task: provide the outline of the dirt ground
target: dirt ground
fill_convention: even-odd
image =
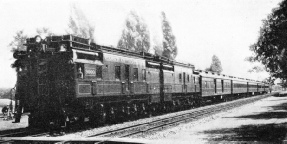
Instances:
[[[3,120],[3,115],[0,115],[0,134],[2,130],[3,131],[12,129],[23,128],[24,128],[28,126],[28,117],[27,115],[23,115],[21,119],[21,122],[19,123],[11,123],[15,120],[7,120],[9,121]]]
[[[269,97],[259,101],[234,109],[201,119],[190,123],[182,124],[176,127],[172,128],[147,136],[141,137],[136,138],[141,139],[152,140],[153,143],[162,143],[169,144],[174,143],[178,144],[183,143],[191,143],[195,144],[200,143],[252,143],[256,142],[261,143],[280,143],[286,139],[287,131],[287,97]],[[0,132],[10,129],[23,128],[28,126],[28,116],[26,115],[21,118],[21,123],[15,124],[12,123],[12,120],[8,121],[4,121],[0,116]]]
[[[287,132],[287,97],[269,97],[264,99],[251,104],[250,104],[209,117],[190,123],[180,125],[176,127],[159,132],[155,134],[143,137],[145,139],[149,139],[154,141],[157,143],[166,143],[164,144],[173,143],[241,143],[252,143],[256,142],[263,143],[281,143],[285,139]]]

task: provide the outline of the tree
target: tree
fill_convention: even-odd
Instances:
[[[51,32],[49,28],[44,27],[42,28],[37,28],[36,31],[38,35],[43,36],[42,38],[46,37],[47,36],[51,36],[55,34]]]
[[[266,83],[267,83],[271,86],[274,85],[275,79],[276,78],[270,77],[266,78],[262,81]]]
[[[71,9],[71,13],[68,26],[70,28],[67,31],[67,33],[75,35],[81,37],[91,39],[91,42],[95,42],[94,33],[95,28],[91,24],[86,17],[82,11],[82,10],[78,8],[74,5],[73,5]]]
[[[163,47],[161,42],[155,37],[154,37],[153,41],[154,43],[153,48],[155,55],[162,56],[163,51]]]
[[[251,73],[253,72],[260,73],[258,72],[263,72],[264,70],[264,68],[260,66],[257,65],[253,67],[249,70],[247,71]]]
[[[12,38],[14,38],[13,41],[10,42],[8,46],[11,47],[11,52],[20,51],[25,51],[26,49],[27,48],[23,45],[26,43],[27,35],[23,33],[25,32],[22,30],[19,31],[17,31],[15,36]]]
[[[176,59],[175,58],[177,55],[177,49],[176,40],[174,34],[172,33],[172,29],[169,22],[166,17],[166,15],[163,11],[162,14],[162,23],[163,39],[163,51],[162,55],[165,57],[172,59]]]
[[[286,80],[287,78],[287,55],[286,51],[287,43],[286,39],[287,35],[287,1],[285,0],[279,4],[279,7],[273,9],[271,15],[270,13],[264,21],[263,19],[263,24],[259,32],[259,36],[256,42],[250,46],[250,50],[254,52],[254,55],[246,59],[251,62],[256,62],[256,61],[260,62],[265,66],[265,70],[270,73],[271,76],[275,78],[280,78]]]
[[[125,22],[125,26],[122,32],[122,34],[117,46],[117,47],[122,49],[126,49],[137,52],[148,52],[150,48],[150,34],[147,25],[144,20],[144,19],[139,16],[135,11],[131,11],[128,15]]]
[[[11,52],[20,51],[26,51],[26,46],[24,44],[26,43],[26,39],[29,37],[23,32],[25,31],[22,30],[18,31],[17,31],[15,36],[14,37],[13,42],[12,40],[8,46],[11,47]],[[43,38],[47,37],[45,36],[50,36],[54,34],[48,29],[50,28],[46,28],[44,27],[42,28],[38,28],[36,29],[36,33],[42,37]],[[17,60],[12,64],[11,65],[12,68],[16,68],[16,71],[20,70],[19,69],[20,64],[21,66],[20,61]]]
[[[13,37],[13,41],[10,42],[8,46],[11,47],[11,52],[20,51],[25,51],[26,49],[27,48],[23,45],[26,43],[26,40],[28,37],[24,32],[23,30],[18,30],[20,31],[17,31],[15,36]],[[53,35],[53,33],[49,30],[51,29],[47,28],[43,27],[44,28],[38,28],[36,29],[36,33],[44,38],[44,37]]]
[[[213,55],[212,58],[212,62],[209,68],[206,68],[206,71],[210,71],[220,73],[222,72],[221,60],[220,62],[219,58],[215,55]]]

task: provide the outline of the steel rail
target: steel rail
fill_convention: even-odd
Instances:
[[[205,107],[202,108],[204,109],[196,110],[197,109],[190,110],[186,110],[186,113],[181,114],[166,118],[155,120],[150,122],[146,122],[139,124],[134,125],[121,128],[114,130],[104,132],[88,136],[89,137],[127,137],[140,134],[143,134],[150,131],[166,127],[173,125],[177,125],[181,123],[185,123],[205,116],[224,111],[225,110],[229,110],[233,108],[241,106],[245,104],[251,103],[269,96],[267,95],[263,95],[265,96],[259,96],[249,98],[241,99],[234,101],[230,101],[232,102],[218,104]]]

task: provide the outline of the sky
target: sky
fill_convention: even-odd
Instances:
[[[121,35],[128,13],[132,10],[136,11],[146,22],[150,31],[152,44],[154,39],[162,40],[161,23],[161,19],[160,15],[163,10],[166,14],[167,20],[169,21],[176,39],[176,43],[178,47],[178,52],[177,61],[187,62],[195,65],[196,69],[204,69],[210,66],[212,56],[215,55],[220,59],[224,74],[240,77],[261,80],[269,76],[267,73],[249,73],[248,70],[252,68],[252,64],[243,60],[248,56],[253,55],[248,46],[256,42],[259,34],[259,30],[262,25],[262,20],[266,18],[273,8],[278,7],[278,3],[282,0],[87,0],[83,1],[77,0],[72,1],[64,0],[0,0],[0,87],[10,88],[14,86],[16,82],[16,71],[9,66],[15,61],[12,56],[9,45],[18,30],[23,30],[28,36],[35,37],[37,28],[47,27],[54,33],[58,35],[65,35],[68,29],[68,23],[71,12],[71,6],[74,5],[82,10],[91,24],[95,26],[95,39],[97,44],[116,47],[118,41]]]

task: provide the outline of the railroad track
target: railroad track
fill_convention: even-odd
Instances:
[[[164,129],[184,123],[190,122],[195,120],[201,118],[217,113],[247,104],[270,96],[270,94],[267,95],[264,95],[247,98],[213,105],[202,107],[195,109],[178,112],[171,114],[167,117],[161,118],[146,122],[118,128],[117,129],[104,131],[91,135],[84,139],[78,140],[69,139],[67,140],[59,138],[59,139],[52,138],[39,140],[38,137],[33,139],[34,138],[28,140],[35,142],[36,141],[40,141],[44,143],[52,143],[63,144],[68,143],[74,141],[86,143],[94,142],[99,143],[106,143],[111,141],[115,142],[113,138],[122,138],[138,136],[148,134]]]
[[[225,103],[218,104],[204,107],[201,108],[203,109],[196,109],[184,111],[184,113],[180,112],[170,117],[165,118],[143,123],[130,126],[100,133],[88,136],[89,137],[118,137],[120,138],[141,135],[157,131],[173,126],[183,123],[189,122],[209,115],[217,113],[237,107],[250,103],[254,102],[261,99],[269,96],[270,95],[265,95],[263,96],[259,96],[243,99],[238,100]]]
[[[27,129],[22,129],[18,131],[16,131],[9,133],[0,135],[0,144],[5,143],[9,143],[13,142],[13,140],[9,140],[8,136],[9,137],[44,137],[49,135],[49,133],[42,131],[44,130],[38,129],[33,129],[25,128]]]

